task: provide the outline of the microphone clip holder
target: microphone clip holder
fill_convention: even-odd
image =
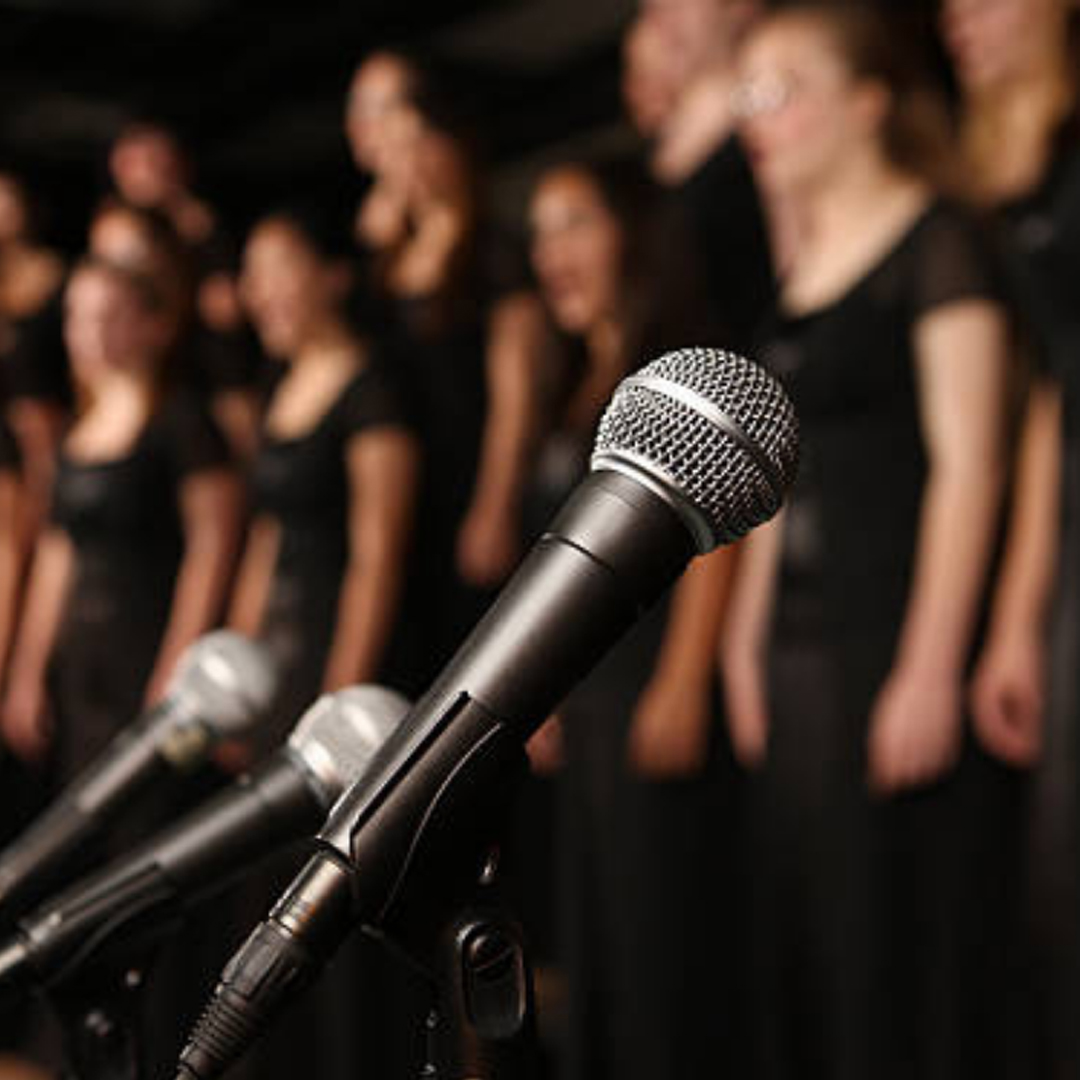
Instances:
[[[420,1080],[525,1080],[535,1074],[538,1055],[535,1037],[535,1018],[532,980],[522,930],[496,886],[496,852],[492,853],[481,878],[476,901],[463,909],[449,925],[444,936],[434,977],[437,1001],[425,1021],[426,1059],[420,1073]]]
[[[145,986],[155,951],[147,949],[138,959],[126,958],[123,963],[109,962],[87,965],[75,974],[47,990],[45,997],[62,1026],[67,1069],[64,1080],[142,1080],[145,1075],[144,1045],[141,1037]]]

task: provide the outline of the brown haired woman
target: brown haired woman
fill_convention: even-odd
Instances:
[[[1029,395],[1017,468],[1008,542],[972,698],[977,731],[989,751],[1017,768],[1035,767],[1032,871],[1036,985],[1038,989],[1036,1068],[1040,1076],[1071,1076],[1080,1068],[1080,1046],[1074,1014],[1080,1004],[1080,936],[1076,894],[1080,849],[1076,737],[1080,698],[1076,676],[1080,609],[1078,508],[1080,504],[1080,311],[1076,287],[1080,274],[1080,86],[1077,81],[1080,10],[1064,0],[947,0],[942,5],[942,30],[961,91],[961,142],[968,186],[978,203],[993,213],[1035,375]]]
[[[66,288],[64,334],[78,398],[77,416],[62,443],[49,524],[38,540],[3,713],[4,731],[11,745],[29,759],[41,756],[55,738],[62,779],[71,776],[137,714],[142,704],[159,699],[180,653],[220,617],[236,537],[237,491],[224,442],[209,420],[184,396],[170,393],[163,380],[162,359],[169,328],[160,295],[148,280],[106,263],[90,260],[77,267]]]
[[[374,178],[358,218],[359,239],[373,265],[373,290],[388,327],[396,371],[422,443],[424,470],[418,513],[410,606],[425,626],[425,656],[419,660],[414,689],[422,689],[463,638],[520,555],[520,500],[526,475],[536,376],[546,333],[539,303],[525,285],[524,262],[490,223],[477,134],[446,87],[418,64],[395,54],[378,53],[359,65],[350,94],[347,127],[356,162]]]
[[[979,235],[964,214],[936,196],[924,170],[938,161],[941,131],[903,47],[866,5],[810,3],[783,9],[754,32],[744,58],[743,131],[759,180],[790,212],[799,229],[774,318],[763,334],[763,358],[788,385],[800,417],[802,458],[798,483],[780,520],[750,536],[739,568],[723,646],[729,718],[740,759],[755,769],[752,989],[759,1077],[858,1078],[988,1076],[967,1053],[984,1033],[971,963],[992,903],[979,894],[980,814],[1000,779],[964,745],[964,689],[995,531],[1004,457],[1003,407],[1008,359],[1007,321]],[[989,934],[977,946],[1000,960],[1001,943]]]

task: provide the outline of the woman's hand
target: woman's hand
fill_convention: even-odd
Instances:
[[[739,764],[747,770],[758,770],[764,763],[767,755],[769,731],[768,705],[761,663],[749,649],[727,649],[723,658],[723,671],[727,721],[734,755]]]
[[[1046,664],[1042,638],[1038,632],[1017,632],[991,640],[979,661],[970,688],[970,697],[975,733],[986,751],[1012,767],[1031,768],[1038,760],[1042,749]]]
[[[879,794],[893,794],[899,791],[928,785],[941,778],[955,765],[961,748],[963,687],[960,674],[949,669],[894,668],[878,695],[871,714],[868,742],[868,783]]]
[[[640,776],[655,780],[665,780],[689,777],[701,771],[707,757],[712,716],[711,686],[707,680],[686,679],[664,674],[655,674],[638,700],[628,739],[627,752],[631,769]]]
[[[562,722],[558,714],[552,714],[533,734],[527,741],[526,750],[532,772],[542,776],[552,775],[560,770],[565,762]]]
[[[520,550],[516,529],[506,517],[474,508],[467,515],[459,531],[457,541],[457,570],[467,582],[477,586],[493,586],[502,581],[514,566],[519,556]]]
[[[40,762],[44,757],[51,743],[52,729],[47,706],[47,697],[44,685],[40,680],[26,680],[11,687],[0,711],[0,730],[6,743],[17,756],[30,763]]]

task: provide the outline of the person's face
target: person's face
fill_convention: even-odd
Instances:
[[[349,91],[346,110],[345,129],[355,163],[361,170],[377,173],[382,171],[387,150],[387,134],[400,110],[408,106],[409,72],[403,61],[390,55],[378,54],[359,66]]]
[[[669,116],[678,96],[679,80],[662,30],[655,19],[643,17],[635,21],[626,34],[623,51],[622,92],[627,111],[635,127],[644,136],[654,135]]]
[[[869,140],[876,140],[886,102],[883,91],[872,82],[854,79],[826,28],[811,20],[791,17],[774,20],[755,33],[746,46],[733,106],[755,173],[764,185],[777,192],[796,192],[820,184],[850,155]]]
[[[26,235],[29,226],[27,210],[23,193],[16,182],[0,174],[0,243],[22,239]]]
[[[1067,19],[1067,0],[943,0],[941,7],[942,34],[961,86],[968,92],[990,89],[1007,84],[1019,76],[1039,68],[1063,46]]]
[[[65,296],[63,333],[72,369],[79,381],[91,382],[113,372],[142,370],[149,361],[159,340],[158,320],[145,307],[133,287],[109,272],[97,267],[78,271],[69,283]]]
[[[115,145],[110,156],[110,168],[114,182],[122,197],[133,205],[146,208],[162,207],[184,186],[184,170],[180,150],[165,132],[146,131],[121,137]]]
[[[90,253],[115,264],[142,272],[148,272],[155,268],[155,250],[147,235],[132,216],[121,211],[106,211],[98,215],[91,224],[88,239]]]
[[[289,222],[271,219],[258,226],[245,247],[240,285],[242,302],[265,350],[271,355],[286,360],[294,358],[332,310],[339,296],[338,281],[333,269]]]
[[[585,333],[615,313],[625,240],[619,222],[604,202],[599,188],[586,172],[568,167],[549,174],[539,182],[532,199],[529,213],[532,239],[532,259],[542,292],[556,322],[562,329],[572,333]]]

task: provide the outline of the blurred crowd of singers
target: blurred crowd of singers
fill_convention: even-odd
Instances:
[[[34,192],[0,172],[0,731],[5,749],[3,833],[8,837],[166,687],[177,657],[200,633],[224,624],[268,642],[284,678],[278,703],[252,745],[224,747],[218,764],[226,775],[275,747],[318,693],[369,680],[422,693],[586,469],[596,421],[621,378],[666,349],[702,344],[746,352],[784,382],[801,417],[801,474],[782,514],[739,544],[700,559],[530,741],[533,773],[506,837],[517,899],[536,950],[542,1054],[552,1075],[566,1080],[1060,1078],[1080,1077],[1080,103],[1080,10],[1068,0],[940,0],[932,42],[866,1],[643,0],[624,37],[623,95],[639,150],[556,162],[538,171],[516,233],[490,213],[479,118],[424,59],[386,50],[362,58],[344,95],[344,135],[367,186],[350,221],[305,198],[251,211],[252,228],[237,239],[195,186],[190,156],[167,126],[142,119],[123,128],[106,152],[111,183],[87,223],[85,253],[67,260],[37,238]],[[379,1015],[380,995],[350,970],[365,1012],[337,1005],[325,1059],[312,1074],[343,1076],[378,1051],[400,1076],[420,1075],[414,1046]]]

